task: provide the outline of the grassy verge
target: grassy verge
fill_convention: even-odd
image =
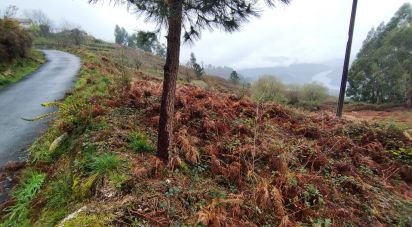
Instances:
[[[27,58],[22,58],[17,60],[10,64],[4,64],[0,65],[0,89],[10,84],[17,82],[25,76],[33,72],[39,68],[45,61],[45,56],[41,51],[37,50],[32,50],[30,54]]]
[[[45,178],[36,186],[36,192],[26,196],[22,195],[19,191],[24,191],[31,179],[27,174],[22,174],[20,182],[13,195],[15,203],[7,208],[4,215],[0,219],[0,226],[53,226],[59,223],[64,217],[80,208],[85,201],[96,193],[96,186],[107,183],[115,188],[121,187],[128,178],[129,165],[126,157],[117,150],[104,144],[100,141],[95,141],[89,137],[100,131],[108,134],[111,129],[106,117],[108,109],[106,102],[114,93],[122,92],[116,89],[126,83],[124,74],[128,72],[120,65],[113,61],[113,57],[98,55],[84,49],[72,49],[66,50],[81,57],[83,64],[74,88],[62,102],[48,104],[45,106],[58,106],[59,110],[56,119],[45,134],[36,141],[30,149],[29,165]],[[99,215],[86,216],[79,214],[81,224],[92,223],[96,226],[104,221]],[[144,135],[137,138],[133,137],[134,149],[143,149],[148,150],[150,147],[144,143]],[[65,226],[79,226],[77,220],[67,220]],[[41,209],[35,208],[32,204],[41,204]],[[106,61],[104,67],[101,61]]]

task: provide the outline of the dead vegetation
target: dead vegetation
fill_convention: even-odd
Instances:
[[[179,84],[177,90],[174,142],[168,166],[159,160],[149,148],[155,143],[162,85],[161,80],[138,70],[131,70],[135,80],[127,87],[109,87],[107,95],[97,96],[91,91],[87,109],[72,112],[83,122],[87,122],[87,129],[80,132],[72,122],[56,121],[60,134],[53,137],[52,141],[64,132],[68,131],[70,143],[58,148],[52,164],[33,163],[37,169],[47,169],[46,186],[32,203],[31,222],[41,226],[55,224],[84,206],[88,207],[78,215],[80,223],[104,221],[105,225],[122,226],[283,226],[313,225],[318,226],[352,226],[407,225],[411,223],[412,201],[411,162],[403,156],[395,156],[393,151],[407,151],[411,149],[411,141],[400,131],[384,126],[340,120],[327,113],[310,114],[274,104],[258,104],[248,99],[231,94],[212,91],[189,85]],[[83,78],[85,85],[78,92],[85,92],[93,84],[99,85],[101,75],[119,76],[121,70],[118,64],[109,57],[94,56],[92,61],[86,61],[83,69],[94,73],[88,78]],[[67,185],[67,194],[61,195],[61,202],[53,191],[61,192]],[[87,163],[105,157],[106,161]],[[51,206],[53,201],[59,208]],[[62,212],[57,214],[57,210],[63,208]],[[82,116],[90,118],[86,121]]]
[[[330,223],[335,226],[345,223],[363,226],[381,224],[394,224],[407,218],[411,208],[411,198],[410,165],[394,159],[386,150],[405,148],[412,146],[409,140],[401,134],[392,135],[384,128],[364,123],[354,123],[344,120],[339,120],[328,114],[309,116],[275,104],[259,105],[248,99],[241,99],[229,94],[206,91],[193,86],[181,85],[177,88],[175,146],[171,165],[184,173],[175,179],[184,192],[200,185],[180,183],[192,177],[194,171],[201,165],[205,170],[201,177],[213,182],[227,195],[224,199],[204,198],[202,194],[196,194],[209,202],[199,207],[197,213],[189,213],[190,207],[184,207],[177,219],[171,218],[171,222],[181,220],[213,226],[249,226],[269,224],[292,226],[302,223]],[[161,82],[147,78],[133,82],[125,105],[135,108],[141,113],[139,120],[147,127],[156,131]],[[404,201],[405,210],[399,209],[399,201]],[[389,201],[381,202],[384,197],[390,198]]]

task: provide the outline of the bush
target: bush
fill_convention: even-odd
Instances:
[[[29,33],[20,28],[20,27],[16,21],[9,19],[0,19],[0,63],[10,62],[20,57],[26,57],[32,44],[32,40]]]
[[[288,104],[295,105],[302,107],[306,109],[317,109],[322,102],[328,98],[328,89],[322,85],[317,83],[309,83],[311,84],[306,84],[302,86],[297,85],[293,85],[289,86],[286,95]]]
[[[298,85],[290,85],[287,94],[288,104],[293,105],[298,104],[301,98],[302,94],[302,90],[300,86]]]
[[[302,95],[301,99],[308,102],[312,102],[319,103],[325,100],[328,96],[328,89],[324,86],[318,83],[311,83],[309,84],[305,84],[302,88]]]
[[[323,85],[318,83],[314,83],[306,84],[302,86],[298,85],[285,85],[279,80],[274,76],[263,76],[253,85],[251,90],[253,99],[259,102],[274,102],[300,106],[304,108],[312,109],[320,107],[318,105],[328,98],[328,89]]]
[[[268,76],[263,76],[257,81],[256,81],[252,87],[252,98],[257,101],[260,102],[270,102],[272,101],[280,103],[285,103],[287,100],[285,96],[287,89],[285,85],[281,82],[275,76],[271,76],[267,75]]]
[[[80,45],[85,43],[87,37],[87,33],[84,31],[77,28],[69,30],[64,30],[58,33],[54,34],[53,35],[56,40],[58,47],[62,47],[64,48],[76,46],[80,46]]]

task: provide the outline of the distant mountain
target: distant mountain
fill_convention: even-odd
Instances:
[[[328,87],[332,94],[336,94],[340,86],[342,70],[343,60],[337,59],[333,59],[328,61],[319,63],[295,63],[288,66],[265,67],[259,68],[248,68],[237,71],[245,81],[252,82],[252,83],[264,75],[272,75],[278,77],[284,84],[300,84],[300,85],[313,82],[319,82]],[[206,74],[211,75],[218,76],[226,79],[230,79],[230,73],[235,69],[225,66],[220,66],[206,65],[205,70]]]
[[[221,77],[225,79],[229,79],[230,77],[231,72],[235,70],[234,69],[226,66],[214,66],[209,64],[204,67],[204,69],[207,75],[211,75]]]
[[[309,83],[315,81],[320,82],[332,90],[336,90],[340,86],[340,82],[342,70],[342,60],[332,60],[327,62],[321,63],[302,63],[292,64],[288,66],[267,67],[261,68],[249,68],[237,71],[242,75],[248,80],[252,82],[257,80],[260,77],[264,75],[273,75],[279,78],[283,83],[290,84],[302,84]]]

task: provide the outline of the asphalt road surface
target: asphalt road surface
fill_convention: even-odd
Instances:
[[[32,74],[27,76],[20,81],[14,84],[0,90],[0,167],[5,165],[9,161],[17,161],[25,158],[27,147],[47,128],[47,119],[35,121],[26,121],[21,118],[32,119],[49,112],[54,109],[42,107],[41,103],[62,99],[67,91],[73,86],[75,78],[80,68],[80,59],[71,54],[55,50],[45,50],[44,52],[48,61]]]

